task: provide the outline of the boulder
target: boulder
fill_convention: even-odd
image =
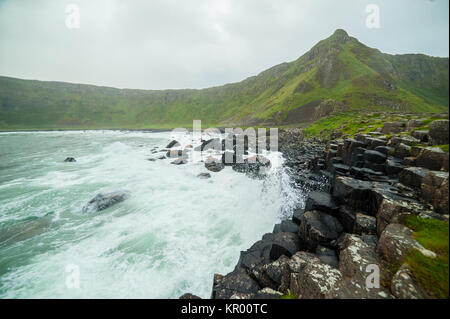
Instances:
[[[402,159],[411,155],[411,146],[401,143],[394,147],[394,156],[398,158]]]
[[[300,225],[301,221],[301,218],[305,211],[305,209],[303,208],[298,208],[294,209],[292,220],[295,224]]]
[[[412,214],[412,209],[409,203],[405,201],[401,200],[395,200],[391,198],[383,198],[378,208],[376,215],[377,220],[376,224],[377,228],[376,230],[378,235],[380,236],[388,224],[395,223],[400,224],[404,223],[406,217]]]
[[[366,150],[364,153],[364,158],[366,161],[378,164],[382,164],[386,162],[387,156],[383,153],[377,151],[371,150]]]
[[[339,235],[343,230],[342,226],[336,218],[320,211],[306,211],[301,218],[299,236],[308,250],[315,250],[318,244],[329,247],[332,241],[336,240]]]
[[[66,162],[76,162],[76,159],[72,157],[68,157],[63,161]]]
[[[429,126],[429,134],[433,145],[438,145],[449,144],[449,120],[436,120],[438,121],[433,121]]]
[[[335,178],[333,190],[333,196],[338,202],[342,203],[346,203],[349,208],[356,210],[367,210],[369,207],[369,201],[372,190],[372,183],[367,181],[363,181],[350,177],[339,176]]]
[[[352,278],[356,280],[364,282],[369,274],[366,270],[369,265],[380,265],[375,249],[375,247],[369,245],[362,240],[359,236],[348,234],[346,234],[340,246],[339,261],[339,269],[344,276]]]
[[[372,216],[367,215],[360,213],[356,213],[354,226],[353,233],[360,235],[365,234],[376,234],[376,218]]]
[[[411,132],[411,136],[417,139],[421,142],[423,143],[427,143],[429,140],[429,131],[423,130],[419,130]]]
[[[231,273],[225,276],[218,275],[214,275],[214,280],[211,299],[228,299],[235,294],[239,293],[246,294],[254,294],[258,292],[260,288],[257,282],[253,279],[247,274],[243,273]]]
[[[183,151],[181,150],[169,150],[168,152],[167,150],[166,157],[171,158],[178,158],[183,156]]]
[[[413,231],[404,225],[391,223],[384,230],[380,237],[377,248],[377,253],[386,261],[390,264],[399,264],[404,262],[405,258],[413,249],[417,249],[425,256],[432,258],[436,257],[435,253],[426,249],[413,238]]]
[[[339,262],[335,251],[329,248],[318,245],[315,252],[317,256],[322,262],[331,266],[335,268],[338,268]]]
[[[186,164],[187,163],[187,159],[185,158],[180,157],[180,158],[177,159],[171,162],[171,164],[178,165]]]
[[[386,174],[389,176],[397,176],[402,171],[404,167],[402,164],[401,160],[397,160],[393,158],[388,158],[388,159],[386,162]]]
[[[193,149],[195,150],[193,151],[205,151],[210,149],[219,150],[217,151],[222,150],[222,146],[221,142],[219,138],[213,138],[206,141],[203,141],[202,144]]]
[[[174,140],[173,140],[165,147],[168,149],[172,148],[173,147],[179,147],[180,145],[178,141]]]
[[[356,280],[352,278],[346,278],[336,283],[325,295],[325,299],[393,299],[393,297],[387,289],[382,286],[379,288],[368,288],[365,282],[361,282]]]
[[[443,151],[439,148],[427,147],[429,148],[423,148],[417,156],[416,161],[416,165],[422,167],[427,168],[431,170],[442,170],[449,171],[449,153]]]
[[[391,282],[391,290],[394,296],[400,299],[424,299],[428,298],[427,294],[423,290],[417,283],[414,278],[407,264],[405,262],[396,273],[393,278]]]
[[[258,282],[261,287],[267,287],[276,290],[278,290],[282,282],[283,271],[287,265],[290,259],[283,255],[278,259],[268,264],[253,268],[251,274]]]
[[[434,210],[438,213],[443,214],[449,214],[449,172],[433,171],[429,171],[423,180],[420,187],[423,198],[429,203],[433,205]]]
[[[212,157],[208,157],[205,162],[205,168],[213,172],[219,172],[224,169],[224,164],[221,162],[217,160]]]
[[[299,229],[299,225],[290,220],[283,220],[280,224],[276,224],[274,228],[273,233],[286,232],[297,234]]]
[[[211,178],[211,174],[209,173],[201,173],[196,176],[201,179],[206,179]]]
[[[381,128],[381,133],[386,134],[399,133],[405,130],[406,126],[405,123],[401,122],[385,122],[382,129]]]
[[[343,278],[341,272],[337,269],[327,264],[320,262],[307,262],[303,269],[298,273],[291,273],[290,291],[295,295],[302,299],[323,299],[333,286]]]
[[[330,214],[334,214],[340,209],[336,204],[332,198],[331,194],[325,192],[317,191],[313,191],[308,194],[308,197],[306,201],[306,205],[305,210],[311,211],[312,210],[319,210]]]
[[[250,299],[254,299],[258,300],[265,299],[280,299],[283,295],[283,294],[273,289],[269,288],[264,288],[260,290],[255,294],[250,297]]]
[[[83,213],[100,211],[110,207],[125,200],[129,197],[129,193],[126,191],[118,191],[105,194],[99,193],[85,205],[82,209]]]
[[[399,176],[399,181],[403,184],[412,187],[420,188],[423,181],[427,175],[429,171],[429,170],[424,168],[418,167],[408,167],[404,169],[403,169]]]
[[[296,234],[285,232],[275,233],[273,240],[270,250],[270,260],[276,260],[283,255],[289,257],[296,253],[300,249],[300,245],[298,237]]]
[[[383,154],[387,156],[388,155],[391,153],[392,148],[388,146],[376,146],[374,150]]]

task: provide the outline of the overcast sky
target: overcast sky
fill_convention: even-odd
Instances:
[[[338,28],[342,28],[365,44],[391,54],[416,53],[449,57],[449,0],[204,0],[104,0],[14,0],[8,1],[0,0],[0,75],[31,79],[62,81],[110,86],[124,88],[158,89],[173,88],[202,88],[240,81],[282,62],[295,60],[319,41],[329,36]],[[80,9],[80,29],[69,29],[66,25],[66,5],[76,3]],[[374,3],[380,7],[380,29],[366,27],[366,5]]]

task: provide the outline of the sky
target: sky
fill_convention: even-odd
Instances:
[[[275,65],[295,60],[305,53],[319,41],[330,36],[337,28],[342,28],[365,44],[390,54],[419,53],[443,57],[449,57],[449,0],[200,0],[0,0],[0,75],[28,79],[92,84],[122,88],[153,89],[204,88],[243,80]],[[79,29],[73,11],[66,12],[68,4],[75,4],[79,10]],[[379,10],[365,12],[370,4],[376,5]],[[372,22],[378,11],[379,25]],[[367,25],[368,17],[372,24]]]

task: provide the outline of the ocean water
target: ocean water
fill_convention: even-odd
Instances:
[[[265,154],[274,163],[266,179],[252,179],[227,167],[206,180],[197,178],[198,173],[207,172],[202,162],[192,162],[178,166],[170,164],[171,159],[147,161],[166,152],[151,153],[156,147],[159,152],[173,138],[177,138],[183,145],[199,143],[188,134],[111,131],[68,131],[62,132],[38,132],[0,133],[0,298],[177,298],[188,291],[205,299],[210,296],[214,273],[226,274],[233,269],[239,258],[239,251],[247,249],[264,234],[272,231],[275,222],[292,214],[292,209],[304,200],[301,191],[295,190],[282,165],[282,154],[275,152]],[[81,208],[97,194],[110,192],[124,189],[131,194],[128,199],[101,212],[83,213]],[[69,156],[77,158],[75,163],[65,163],[64,159]],[[79,287],[74,283],[73,278],[78,278]],[[217,155],[213,152],[202,156]]]

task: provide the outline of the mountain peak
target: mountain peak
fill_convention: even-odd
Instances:
[[[345,42],[349,40],[350,38],[350,37],[346,31],[342,29],[337,29],[330,38],[331,38],[340,42]]]

